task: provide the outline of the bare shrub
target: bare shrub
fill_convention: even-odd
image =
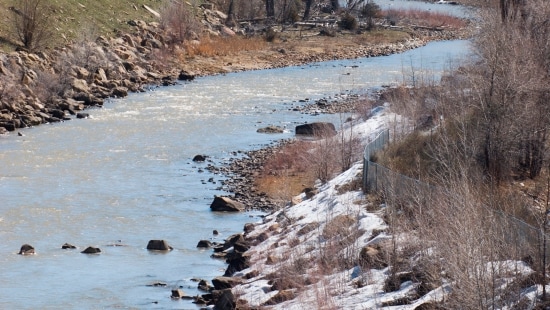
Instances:
[[[161,24],[163,28],[168,35],[168,45],[180,44],[189,39],[196,39],[201,30],[201,25],[196,16],[196,11],[197,9],[184,1],[176,0],[170,0],[167,4],[161,11]]]
[[[398,22],[405,23],[414,24],[427,27],[448,27],[457,29],[465,27],[467,24],[465,20],[444,13],[427,11],[418,9],[390,9],[382,11],[382,15],[392,24],[397,24]]]
[[[29,51],[34,51],[45,48],[50,43],[53,36],[52,17],[51,9],[48,5],[48,1],[44,0],[20,0],[14,1],[14,5],[10,8],[12,13],[11,15],[12,33],[21,44]]]

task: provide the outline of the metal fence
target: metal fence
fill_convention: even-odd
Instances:
[[[382,150],[390,141],[390,133],[388,129],[382,131],[365,147],[363,161],[363,192],[381,193],[386,197],[397,203],[405,202],[409,204],[413,198],[416,208],[422,208],[429,209],[429,206],[442,201],[456,199],[457,194],[451,192],[446,189],[431,185],[395,172],[383,166],[371,161],[376,152]],[[523,256],[542,257],[543,240],[546,240],[546,248],[550,249],[548,242],[550,235],[544,233],[542,229],[529,224],[520,219],[486,206],[480,206],[488,218],[498,224],[492,227],[498,227],[498,233],[501,239],[509,246],[511,251]],[[545,257],[550,258],[548,250]],[[414,213],[422,210],[413,210]]]

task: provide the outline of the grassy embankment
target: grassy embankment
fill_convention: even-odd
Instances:
[[[144,9],[143,4],[159,12],[164,2],[163,0],[120,0],[116,1],[102,0],[82,0],[78,1],[64,0],[45,0],[47,8],[45,13],[51,15],[52,25],[49,26],[54,30],[54,34],[52,38],[51,46],[59,46],[89,35],[99,35],[112,36],[118,31],[125,31],[131,29],[126,21],[133,20],[154,21],[155,17]],[[13,38],[10,34],[10,29],[12,25],[10,22],[10,15],[14,14],[8,9],[12,6],[17,5],[17,1],[1,1],[0,6],[0,49],[6,51],[12,51],[15,47]]]

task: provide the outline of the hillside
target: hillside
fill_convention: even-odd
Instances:
[[[126,31],[131,28],[126,22],[130,20],[137,20],[152,21],[156,18],[143,7],[145,5],[156,11],[160,11],[165,1],[161,0],[118,0],[114,1],[104,0],[47,0],[46,5],[47,9],[44,14],[51,15],[52,24],[51,28],[54,29],[53,44],[64,44],[76,39],[90,37],[99,35],[112,36],[119,31]],[[9,8],[12,6],[19,6],[21,1],[2,1],[0,4],[0,38],[1,43],[0,48],[4,50],[9,50],[13,49],[13,39],[10,35],[10,29],[13,25],[9,22],[13,13]]]

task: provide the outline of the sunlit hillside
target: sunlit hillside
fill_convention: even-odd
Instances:
[[[113,34],[115,29],[123,30],[128,26],[126,21],[138,19],[148,21],[154,20],[155,16],[144,8],[144,5],[158,12],[166,1],[162,0],[47,0],[41,0],[45,6],[44,13],[51,16],[52,25],[50,26],[54,33],[52,43],[63,44],[74,39],[85,38],[86,36],[102,34]],[[15,41],[12,35],[10,35],[10,29],[14,27],[9,17],[14,13],[9,7],[20,7],[23,0],[7,0],[5,1],[0,1],[0,39],[1,43],[0,47],[5,50],[13,49]]]

